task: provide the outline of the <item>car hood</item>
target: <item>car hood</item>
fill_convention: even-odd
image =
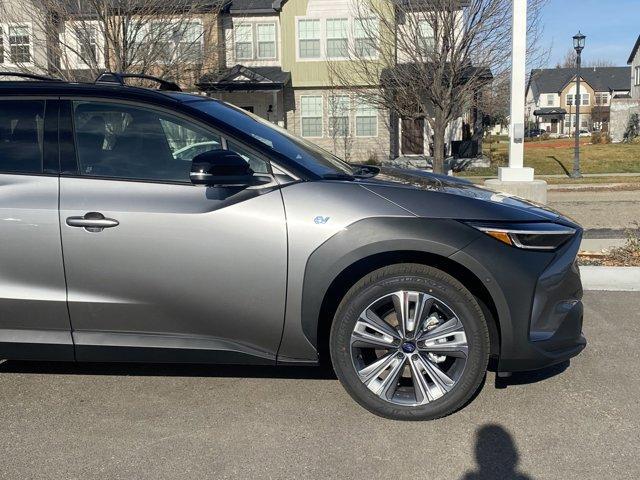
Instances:
[[[362,186],[398,205],[417,216],[433,218],[448,218],[470,220],[519,221],[551,221],[565,223],[573,223],[553,210],[546,207],[508,194],[495,192],[475,185],[465,180],[425,172],[388,167],[381,167],[379,174],[372,178],[366,178],[358,181]]]

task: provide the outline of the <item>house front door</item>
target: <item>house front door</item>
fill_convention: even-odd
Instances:
[[[402,119],[402,155],[424,155],[425,151],[424,144],[425,135],[424,131],[425,123],[424,117],[419,119]]]
[[[555,119],[555,118],[551,120],[551,133],[558,133],[558,119]]]

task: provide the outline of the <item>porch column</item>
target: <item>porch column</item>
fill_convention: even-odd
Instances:
[[[498,180],[487,180],[486,185],[492,189],[516,195],[543,203],[546,203],[546,182],[534,180],[534,169],[524,167],[525,108],[526,98],[526,59],[527,37],[527,0],[513,0],[512,49],[511,94],[511,121],[509,129],[510,140],[509,155],[509,167],[499,167]]]

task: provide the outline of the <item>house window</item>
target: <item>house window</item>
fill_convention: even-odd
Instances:
[[[276,58],[276,24],[258,24],[257,27],[257,50],[259,59],[272,59]]]
[[[635,67],[635,86],[640,86],[640,66],[636,66],[638,67]]]
[[[329,98],[329,126],[331,137],[349,137],[349,121],[350,99],[349,95],[339,95],[337,96],[333,96]]]
[[[547,106],[552,107],[550,106],[554,106],[555,100],[555,95],[551,94],[548,94],[547,97]]]
[[[4,27],[0,26],[0,64],[3,63],[4,63],[4,33],[3,28]]]
[[[16,64],[31,63],[30,38],[29,27],[25,26],[10,26],[8,30],[10,53],[11,63]]]
[[[303,137],[307,137],[318,138],[322,137],[323,111],[323,101],[322,96],[303,96],[300,98],[301,106],[301,132]]]
[[[299,58],[310,59],[320,58],[321,54],[320,27],[320,20],[314,19],[304,19],[298,21],[298,24]]]
[[[372,104],[364,99],[359,99],[356,108],[356,137],[376,137],[378,134],[378,115],[376,106]]]
[[[583,128],[587,128],[589,127],[589,123],[588,119],[582,119],[581,122],[581,127]]]
[[[189,22],[182,27],[183,31],[179,38],[179,42],[178,49],[180,58],[189,61],[201,61],[203,57],[203,25],[199,22]]]
[[[376,39],[378,32],[378,22],[374,19],[356,19],[354,25],[355,51],[358,58],[369,57],[376,57]]]
[[[428,54],[434,51],[435,47],[435,38],[432,26],[427,20],[421,20],[418,25],[418,37],[420,44],[418,48],[421,54]]]
[[[567,94],[566,97],[566,104],[567,106],[571,106],[574,105],[574,95],[572,94]]]
[[[580,103],[584,106],[586,106],[590,105],[590,96],[587,92],[587,94],[581,94],[582,99],[582,103]]]
[[[609,94],[607,93],[596,93],[595,95],[595,99],[596,105],[600,105],[604,106],[608,105],[609,101]]]
[[[240,60],[253,59],[253,26],[250,24],[238,24],[235,28],[235,53],[236,59]]]
[[[348,19],[328,19],[326,23],[327,43],[327,57],[332,58],[345,58],[348,54]]]
[[[79,33],[78,31],[78,40],[80,43],[80,55],[81,59],[85,64],[90,65],[95,64],[97,57],[97,41],[98,33],[96,25],[85,25]]]

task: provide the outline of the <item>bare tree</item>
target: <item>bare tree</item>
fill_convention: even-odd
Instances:
[[[577,64],[577,54],[574,48],[569,48],[566,53],[562,61],[557,64],[556,68],[575,68]],[[592,68],[611,67],[616,66],[614,62],[608,59],[602,58],[598,58],[591,60],[583,60],[582,64],[584,68],[585,67]]]
[[[390,124],[396,126],[400,119],[425,119],[433,135],[434,171],[443,172],[447,129],[457,120],[465,116],[469,122],[468,112],[477,105],[482,90],[494,76],[502,76],[510,67],[512,8],[512,0],[470,0],[466,2],[455,0],[364,0],[356,4],[354,16],[358,19],[355,30],[355,39],[347,46],[349,62],[330,62],[329,70],[335,84],[351,88],[389,114]],[[544,0],[529,0],[529,42],[532,52],[539,51],[540,13]]]
[[[205,0],[79,0],[31,0],[31,4],[15,0],[2,5],[2,15],[8,23],[29,25],[32,33],[33,55],[14,63],[21,71],[44,72],[69,80],[84,80],[95,77],[104,70],[111,71],[160,75],[183,81],[183,77],[193,78],[205,68],[216,64],[219,45],[217,19],[222,0],[209,1]]]

